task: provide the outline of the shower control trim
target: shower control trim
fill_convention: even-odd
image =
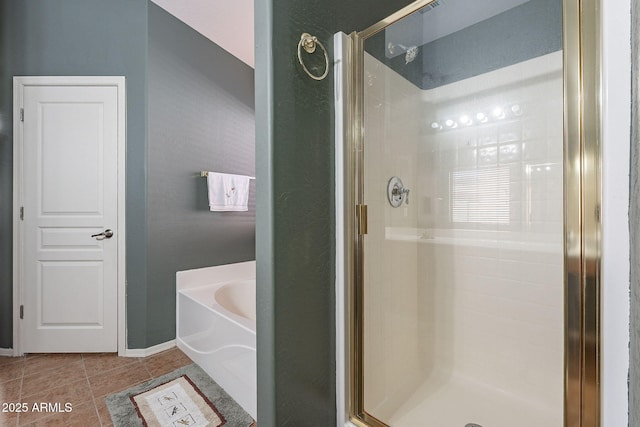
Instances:
[[[389,202],[393,208],[397,208],[401,206],[404,201],[408,206],[409,202],[409,194],[410,190],[404,187],[401,179],[397,176],[393,176],[388,182],[387,189],[387,194]]]

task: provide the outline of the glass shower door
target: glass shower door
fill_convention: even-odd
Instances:
[[[368,233],[362,238],[363,312],[362,366],[364,409],[373,422],[398,427],[412,426],[559,427],[564,423],[563,82],[562,29],[562,2],[557,0],[503,0],[499,1],[439,0],[364,38],[363,87],[363,124],[362,200],[368,207]]]

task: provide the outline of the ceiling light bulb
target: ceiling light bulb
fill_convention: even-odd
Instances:
[[[464,125],[471,125],[472,123],[472,122],[468,115],[464,115],[459,118],[460,123],[461,123]]]
[[[477,112],[476,118],[479,122],[483,123],[487,121],[487,117],[484,113],[480,112],[478,114]]]
[[[431,127],[432,129],[436,129],[440,128],[439,122],[435,121],[431,123]]]
[[[493,116],[496,118],[501,119],[505,117],[505,115],[504,110],[500,107],[495,107],[492,112]]]
[[[521,108],[519,104],[514,104],[511,108],[512,113],[517,116],[521,115],[522,113],[522,112]]]
[[[446,120],[445,124],[446,126],[451,128],[454,127],[455,123],[452,119],[447,119],[449,120]]]

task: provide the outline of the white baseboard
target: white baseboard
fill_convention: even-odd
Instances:
[[[163,351],[168,350],[176,346],[176,339],[163,343],[144,349],[126,349],[125,353],[121,356],[128,357],[147,357],[159,353]]]
[[[12,357],[14,356],[14,352],[12,348],[6,349],[8,348],[0,348],[0,356]]]

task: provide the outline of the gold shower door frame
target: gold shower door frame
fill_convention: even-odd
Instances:
[[[601,255],[602,251],[600,214],[601,196],[601,0],[563,0],[564,171],[564,337],[564,427],[600,427],[600,309]],[[365,411],[363,393],[363,286],[364,248],[363,237],[366,232],[366,207],[364,203],[363,109],[364,89],[363,79],[364,41],[399,20],[429,4],[435,0],[418,0],[361,32],[354,32],[349,36],[352,42],[350,76],[351,95],[348,106],[351,125],[348,131],[351,140],[345,150],[345,160],[352,173],[345,177],[347,207],[345,229],[349,298],[349,411],[351,422],[360,427],[387,425]]]

